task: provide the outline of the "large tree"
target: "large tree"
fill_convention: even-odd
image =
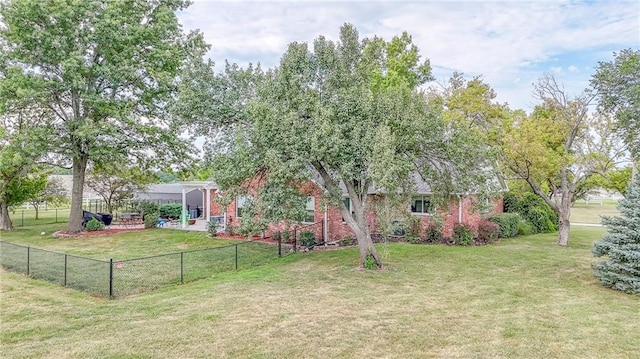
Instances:
[[[592,79],[591,83],[598,95],[600,110],[606,113],[612,113],[617,121],[617,129],[627,145],[632,157],[633,165],[633,177],[637,174],[638,163],[640,162],[640,50],[626,49],[614,54],[614,60],[609,62],[600,62]]]
[[[406,33],[387,42],[377,37],[360,40],[354,27],[347,24],[341,28],[339,42],[332,42],[321,36],[314,41],[312,48],[306,43],[291,43],[282,57],[279,66],[265,73],[253,74],[252,81],[247,80],[248,72],[229,66],[215,83],[233,83],[248,88],[239,99],[224,99],[207,85],[195,92],[206,98],[206,94],[213,94],[208,102],[207,117],[191,112],[193,118],[201,117],[204,129],[224,130],[228,136],[218,136],[215,142],[214,179],[224,189],[251,183],[263,183],[264,191],[256,194],[258,202],[267,192],[273,198],[312,179],[323,189],[328,201],[339,207],[343,217],[356,236],[360,254],[360,266],[370,263],[382,268],[382,262],[373,244],[365,213],[371,206],[369,194],[372,189],[389,193],[410,193],[414,187],[412,173],[418,173],[428,180],[434,191],[444,191],[471,184],[476,177],[468,175],[476,164],[477,144],[454,124],[443,121],[441,107],[431,106],[418,87],[432,78],[428,61],[421,62],[418,50]],[[346,206],[343,192],[349,198],[350,207]]]
[[[572,204],[585,193],[594,182],[589,179],[596,175],[603,175],[612,168],[622,149],[615,147],[615,140],[612,136],[612,123],[604,116],[592,115],[589,110],[589,105],[593,97],[585,94],[574,98],[569,98],[561,85],[551,75],[545,75],[535,86],[535,93],[541,102],[529,116],[521,111],[513,111],[511,117],[505,120],[496,140],[501,149],[503,164],[515,178],[526,181],[534,193],[542,198],[559,215],[559,234],[557,243],[564,246],[568,244],[570,225],[570,212]]]
[[[131,0],[39,1],[13,0],[0,4],[0,14],[4,25],[0,27],[1,67],[3,72],[0,80],[19,88],[15,93],[39,111],[46,111],[51,115],[43,117],[41,125],[50,127],[55,137],[46,144],[51,155],[50,162],[72,168],[73,180],[70,220],[67,228],[69,232],[81,231],[82,214],[82,200],[86,169],[91,162],[97,165],[112,161],[128,161],[132,156],[141,160],[169,160],[175,155],[186,154],[185,146],[175,133],[166,112],[166,104],[176,89],[178,72],[185,61],[202,56],[205,47],[200,34],[184,34],[174,13],[185,8],[189,2],[180,0]]]
[[[39,164],[46,152],[45,144],[50,138],[50,128],[37,126],[41,120],[48,113],[34,110],[18,99],[16,99],[16,88],[3,81],[2,76],[5,72],[0,71],[0,230],[9,230],[13,228],[9,215],[9,207],[21,204],[38,193],[44,186],[46,182],[46,177]]]

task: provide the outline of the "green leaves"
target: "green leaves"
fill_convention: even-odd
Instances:
[[[598,94],[600,110],[614,115],[617,121],[617,128],[633,156],[636,160],[640,155],[640,50],[626,49],[614,54],[614,60],[610,62],[600,62],[591,80],[591,84]]]

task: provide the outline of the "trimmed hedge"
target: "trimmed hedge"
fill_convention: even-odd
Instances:
[[[489,217],[488,220],[498,225],[500,230],[500,238],[507,238],[514,237],[518,235],[518,230],[519,224],[522,219],[517,213],[500,213],[498,214],[494,214]]]

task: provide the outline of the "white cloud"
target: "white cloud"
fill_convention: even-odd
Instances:
[[[244,65],[249,62],[261,62],[265,68],[276,65],[287,44],[293,41],[305,41],[310,43],[321,34],[335,41],[338,37],[339,27],[346,22],[353,23],[363,36],[379,35],[387,39],[404,31],[412,35],[423,56],[430,59],[437,79],[448,77],[455,70],[470,75],[483,75],[486,81],[495,88],[501,101],[507,101],[515,107],[527,107],[531,102],[531,84],[545,71],[556,69],[558,76],[565,76],[567,86],[585,87],[596,61],[610,59],[612,50],[638,46],[640,42],[640,3],[633,2],[395,2],[231,2],[198,1],[179,16],[186,29],[200,28],[213,49],[210,55],[218,64],[227,59]],[[586,71],[578,71],[582,66]]]

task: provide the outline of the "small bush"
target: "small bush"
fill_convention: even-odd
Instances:
[[[282,237],[281,233],[278,229],[277,231],[274,231],[271,236],[271,239],[275,241],[281,241]]]
[[[490,221],[497,224],[499,226],[500,234],[500,238],[509,238],[518,235],[518,226],[522,219],[517,213],[501,213],[492,215],[487,219]]]
[[[463,224],[455,224],[453,230],[453,235],[452,240],[455,245],[469,246],[469,245],[473,244],[473,239],[472,228],[467,225]]]
[[[147,215],[152,214],[158,215],[159,213],[160,206],[156,203],[148,200],[144,200],[138,203],[137,209],[143,216],[145,219]]]
[[[155,228],[157,225],[159,217],[157,213],[147,213],[144,217],[144,228],[148,229],[151,228]]]
[[[299,238],[299,243],[301,246],[308,247],[312,247],[315,243],[315,235],[313,232],[309,231],[304,231],[300,233]]]
[[[96,231],[103,230],[104,228],[104,224],[100,221],[95,218],[92,218],[87,222],[85,227],[87,231]]]
[[[439,223],[430,223],[427,227],[426,231],[425,242],[428,243],[435,244],[439,243],[443,243],[443,232],[442,225]]]
[[[478,240],[480,244],[489,244],[494,242],[498,240],[501,231],[499,225],[491,221],[483,220],[478,223]]]
[[[414,216],[410,216],[407,221],[406,228],[406,233],[405,237],[408,242],[413,243],[419,243],[423,241],[420,237],[421,225],[421,221],[420,217]]]
[[[210,237],[214,237],[218,234],[217,233],[219,227],[219,223],[215,220],[211,219],[207,224],[207,232]]]
[[[528,235],[536,233],[533,227],[529,222],[525,220],[521,220],[518,224],[518,235]]]
[[[159,207],[159,213],[162,218],[176,219],[180,218],[182,210],[182,205],[178,203],[173,203],[169,204],[165,204]]]

